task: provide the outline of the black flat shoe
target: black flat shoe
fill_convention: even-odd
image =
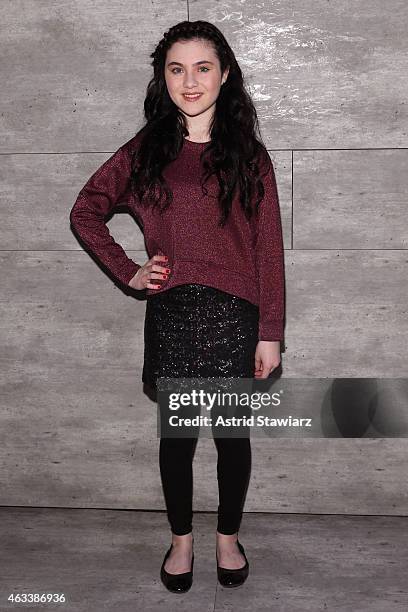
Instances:
[[[160,573],[161,579],[163,583],[169,591],[176,593],[185,593],[191,588],[192,584],[193,576],[194,554],[193,552],[192,559],[191,567],[190,571],[184,573],[178,574],[172,574],[167,572],[164,568],[165,563],[169,556],[172,549],[173,545],[172,543],[170,547],[166,553],[162,564]]]
[[[222,586],[230,588],[239,586],[244,583],[248,576],[249,572],[249,564],[247,558],[245,554],[244,548],[237,539],[237,544],[240,551],[245,559],[245,564],[242,568],[234,569],[229,569],[218,566],[218,557],[216,554],[217,562],[217,574],[218,580]]]

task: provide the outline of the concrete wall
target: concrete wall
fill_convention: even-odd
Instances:
[[[141,378],[145,302],[124,294],[80,247],[69,227],[68,215],[77,194],[91,173],[142,125],[142,102],[151,72],[149,55],[167,27],[187,18],[210,20],[221,28],[236,53],[257,106],[262,131],[276,169],[284,229],[287,294],[286,345],[282,362],[285,377],[407,377],[407,142],[407,41],[408,5],[401,0],[311,1],[186,1],[72,0],[60,4],[46,0],[22,0],[0,3],[2,75],[0,128],[2,203],[1,260],[2,411],[0,429],[1,505],[17,505],[164,509],[158,466],[155,405],[143,392]],[[253,471],[245,510],[256,511],[392,514],[406,514],[407,440],[378,438],[374,439],[282,439],[253,441]],[[217,510],[216,449],[211,439],[200,439],[195,460],[195,510]],[[129,215],[117,214],[108,222],[112,233],[135,260],[142,264],[147,258],[142,233]]]

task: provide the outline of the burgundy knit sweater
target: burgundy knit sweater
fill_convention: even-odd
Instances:
[[[174,200],[162,216],[150,207],[142,206],[130,188],[131,154],[140,140],[139,132],[116,151],[89,179],[80,192],[70,213],[71,224],[86,246],[111,272],[118,280],[127,285],[141,266],[132,260],[110,234],[104,218],[120,204],[126,204],[139,220],[142,227],[149,258],[156,254],[167,254],[170,273],[166,281],[156,279],[161,289],[146,289],[147,296],[165,291],[177,285],[192,283],[208,285],[245,299],[259,306],[259,329],[258,340],[283,340],[284,296],[284,268],[282,231],[278,197],[273,165],[267,151],[263,148],[260,160],[265,194],[260,206],[258,216],[254,214],[248,222],[236,195],[225,228],[217,226],[221,211],[216,199],[218,182],[214,175],[206,184],[208,195],[204,195],[200,186],[200,154],[206,144],[185,140],[179,156],[164,169],[163,175],[172,190]]]

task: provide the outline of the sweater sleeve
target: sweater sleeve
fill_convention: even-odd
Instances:
[[[99,259],[118,280],[127,285],[141,266],[128,257],[121,245],[117,243],[111,235],[105,221],[106,216],[113,211],[118,204],[126,200],[125,194],[128,188],[130,176],[130,157],[125,144],[115,152],[89,179],[79,193],[70,213],[70,223],[82,240],[87,248]]]
[[[260,294],[259,315],[259,332],[258,339],[269,341],[283,340],[284,316],[284,270],[283,243],[279,201],[273,164],[266,149],[261,164],[261,174],[263,178],[264,196],[259,206],[259,214],[255,250],[256,264]]]

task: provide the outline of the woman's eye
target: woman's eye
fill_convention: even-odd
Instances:
[[[172,68],[172,73],[177,74],[178,74],[181,69],[179,68],[174,68],[173,70]],[[199,70],[204,69],[205,72],[208,72],[209,70],[209,68],[204,66],[201,66]]]

